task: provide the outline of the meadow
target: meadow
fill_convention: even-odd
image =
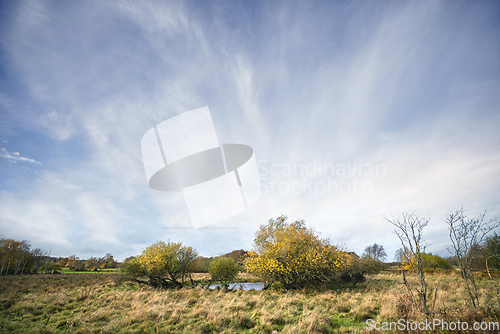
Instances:
[[[117,268],[110,268],[100,269],[97,271],[81,271],[73,270],[69,268],[61,268],[60,273],[63,274],[94,274],[111,273],[118,272],[119,269]]]
[[[355,285],[341,284],[328,290],[297,290],[231,291],[184,287],[180,289],[159,289],[131,282],[119,282],[117,273],[102,273],[98,275],[44,275],[0,276],[0,333],[7,333],[258,333],[375,333],[365,330],[367,318],[382,321],[396,321],[400,319],[422,319],[422,315],[412,309],[401,283],[400,273],[383,272]],[[478,278],[478,286],[482,308],[477,311],[471,311],[461,277],[455,272],[430,275],[426,277],[433,297],[435,286],[439,286],[437,298],[431,302],[435,318],[466,321],[500,321],[500,312],[492,282],[482,277]],[[237,281],[256,281],[259,279],[248,274],[239,274]],[[199,282],[210,280],[208,274],[195,274],[194,279]],[[416,283],[414,276],[409,276],[410,282]]]

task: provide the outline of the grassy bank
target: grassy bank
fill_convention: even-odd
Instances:
[[[336,290],[320,291],[211,291],[198,288],[173,290],[160,290],[131,283],[115,284],[116,274],[86,275],[45,275],[14,277],[0,277],[0,333],[48,333],[59,332],[84,333],[270,333],[274,331],[288,333],[361,333],[366,325],[366,319],[375,319],[379,321],[393,321],[405,316],[419,316],[408,311],[408,306],[398,274],[384,273],[373,277],[354,288],[345,286]],[[479,279],[479,285],[482,305],[490,305],[479,312],[470,312],[466,306],[467,298],[459,276],[454,273],[450,275],[431,275],[428,279],[431,290],[439,284],[435,307],[436,316],[467,320],[474,319],[486,319],[498,321],[499,313],[492,285],[487,279]],[[252,278],[240,276],[239,280],[244,281]],[[201,280],[207,278],[199,274],[196,279]]]

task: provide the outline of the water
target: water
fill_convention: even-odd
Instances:
[[[257,290],[261,290],[264,288],[265,284],[264,282],[246,282],[244,283],[228,283],[229,289],[233,289],[236,290],[240,289],[240,285],[243,290],[250,290],[252,289]],[[222,287],[221,284],[210,284],[209,289],[213,290],[217,288],[218,287]]]

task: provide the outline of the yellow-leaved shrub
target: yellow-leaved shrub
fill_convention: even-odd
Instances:
[[[287,222],[287,216],[282,216],[275,219],[271,219],[266,225],[262,225],[256,233],[252,252],[249,253],[245,262],[245,268],[247,272],[259,275],[267,282],[279,282],[288,287],[301,287],[307,285],[315,285],[327,283],[337,278],[340,273],[350,267],[351,260],[348,254],[341,251],[327,239],[321,239],[314,230],[306,228],[304,221]]]

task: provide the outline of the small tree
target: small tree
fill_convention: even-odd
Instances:
[[[85,261],[85,269],[92,271],[97,271],[100,266],[99,259],[95,257],[91,257]]]
[[[366,247],[362,255],[363,258],[369,258],[378,261],[383,262],[386,260],[387,256],[383,246],[375,243],[375,244]]]
[[[198,257],[198,253],[191,247],[185,247],[180,248],[177,255],[177,258],[179,262],[179,268],[178,268],[181,278],[183,285],[187,276],[191,281],[193,283],[191,276],[191,272],[197,269],[195,265],[195,261],[196,261]]]
[[[104,263],[104,268],[116,268],[116,261],[115,261],[113,256],[109,253],[108,253],[102,258],[102,262]]]
[[[447,249],[452,255],[456,256],[466,287],[473,308],[476,309],[479,305],[479,297],[473,273],[473,260],[479,245],[481,245],[487,234],[500,225],[496,219],[484,220],[486,211],[476,219],[466,218],[463,207],[449,213],[446,221],[449,228],[449,237],[453,245]]]
[[[362,254],[362,258],[358,260],[360,268],[362,273],[371,274],[376,274],[385,269],[386,267],[384,261],[387,257],[386,253],[383,246],[375,243],[374,245],[367,246]]]
[[[68,263],[68,258],[61,258],[58,262],[57,264],[61,267],[66,267],[67,261]]]
[[[282,216],[275,219],[271,219],[266,225],[261,225],[255,236],[253,251],[249,253],[245,263],[245,268],[248,272],[260,275],[266,282],[279,282],[290,288],[301,287],[307,285],[318,285],[330,282],[339,276],[342,271],[351,265],[350,257],[346,252],[341,252],[327,239],[320,239],[314,230],[306,228],[304,221],[287,222],[287,216]]]
[[[214,259],[210,262],[208,270],[211,276],[211,280],[215,282],[220,281],[224,286],[228,282],[234,280],[239,271],[239,267],[235,262],[233,258],[222,256]]]
[[[65,267],[69,268],[71,270],[84,270],[85,268],[85,264],[84,262],[79,260],[79,258],[75,255],[70,255],[68,258],[68,260]]]
[[[128,259],[122,266],[122,270],[126,275],[134,277],[141,276],[147,276],[149,280],[149,285],[156,286],[165,287],[172,283],[176,285],[182,285],[186,274],[192,269],[192,263],[197,259],[197,252],[190,247],[186,247],[179,243],[158,241],[143,250],[142,254],[134,258]],[[177,281],[181,278],[182,282]]]
[[[428,313],[427,304],[427,286],[425,280],[423,263],[424,259],[423,255],[425,251],[426,245],[423,236],[423,230],[428,224],[429,218],[419,216],[414,212],[403,212],[401,216],[397,218],[394,217],[390,218],[384,217],[387,221],[396,227],[395,232],[399,239],[403,248],[403,253],[406,259],[408,259],[410,263],[410,267],[417,275],[420,287],[417,291],[419,298],[421,311],[426,314]],[[415,307],[417,306],[412,290],[408,282],[403,269],[402,271],[404,283]]]

